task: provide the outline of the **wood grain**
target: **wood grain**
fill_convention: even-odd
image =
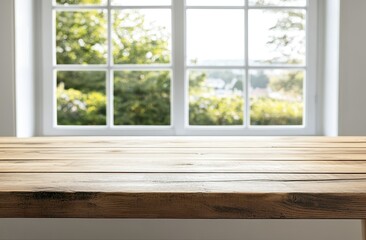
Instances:
[[[211,219],[220,218],[275,219],[279,218],[298,219],[366,219],[366,137],[341,137],[337,138],[315,137],[81,137],[56,138],[32,138],[26,139],[0,138],[0,218],[30,217],[87,218],[207,218]]]
[[[159,193],[163,192],[168,193],[233,193],[237,192],[246,193],[287,193],[291,192],[312,193],[364,193],[366,188],[366,174],[263,174],[201,173],[197,174],[193,173],[188,174],[174,173],[125,173],[121,174],[101,173],[41,173],[4,173],[0,175],[0,192],[72,192],[104,192],[143,193]]]
[[[268,194],[250,193],[125,193],[121,192],[113,193],[87,192],[46,192],[24,193],[14,192],[10,193],[0,193],[0,217],[35,218],[141,218],[154,219],[158,218],[173,219],[330,219],[339,218],[343,219],[354,218],[362,218],[366,217],[365,193],[359,194],[334,194],[286,193],[282,194],[272,193]]]
[[[307,173],[366,173],[366,161],[282,161],[278,160],[274,161],[236,160],[227,160],[223,158],[220,160],[189,160],[167,159],[163,160],[157,159],[152,159],[148,158],[142,159],[115,159],[101,160],[97,159],[85,160],[80,160],[76,159],[68,160],[7,160],[0,161],[0,173],[9,172],[36,172],[55,173],[70,172],[79,173],[83,172],[104,173],[198,173]]]
[[[346,160],[366,160],[366,150],[362,148],[230,148],[229,150],[226,148],[188,148],[145,148],[142,152],[141,148],[99,148],[95,147],[85,148],[56,148],[52,147],[46,148],[0,148],[0,160],[15,159],[102,159],[144,159],[148,158],[167,159],[232,159],[255,160]]]
[[[18,147],[31,148],[35,147],[46,148],[50,147],[61,148],[82,148],[128,148],[132,147],[139,148],[160,148],[164,145],[164,148],[176,147],[183,148],[189,147],[196,148],[208,147],[209,148],[291,148],[298,147],[325,148],[338,148],[342,147],[351,148],[366,148],[366,137],[346,137],[338,138],[308,137],[47,137],[39,137],[37,138],[26,138],[22,139],[6,138],[0,139],[0,148],[14,148]]]

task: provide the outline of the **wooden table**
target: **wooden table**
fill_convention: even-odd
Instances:
[[[163,218],[186,219],[366,219],[366,137],[341,137],[337,138],[315,137],[110,137],[66,138],[32,138],[28,139],[0,138],[0,218]]]

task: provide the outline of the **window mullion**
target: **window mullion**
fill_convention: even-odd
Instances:
[[[250,108],[249,89],[250,85],[249,80],[250,82],[249,73],[249,45],[249,39],[248,35],[249,31],[249,0],[245,0],[245,8],[244,6],[245,15],[244,19],[245,23],[244,22],[245,30],[244,32],[245,36],[245,51],[244,55],[245,57],[245,80],[244,101],[245,101],[244,108],[245,106],[244,113],[244,124],[246,128],[248,128],[250,124]]]
[[[107,89],[107,125],[109,128],[113,127],[114,123],[114,109],[113,98],[114,100],[113,91],[113,80],[114,76],[112,69],[113,64],[112,45],[112,19],[111,0],[108,0],[108,52],[108,56],[107,85],[106,83]]]
[[[172,124],[174,128],[177,135],[182,135],[186,124],[187,116],[187,105],[186,107],[187,88],[185,78],[185,28],[185,0],[173,0],[172,3],[172,61],[173,74],[172,87]]]

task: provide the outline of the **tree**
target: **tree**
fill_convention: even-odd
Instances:
[[[170,125],[170,85],[170,71],[121,71],[119,72],[115,72],[114,91],[114,120],[116,125]]]
[[[274,26],[269,29],[272,34],[268,40],[267,45],[271,46],[273,51],[280,54],[280,56],[268,60],[269,63],[297,64],[305,64],[304,60],[305,52],[305,44],[306,40],[305,31],[305,11],[301,10],[281,10],[281,11],[274,12],[279,15],[279,19],[277,21]],[[284,2],[291,2],[291,0],[281,0]],[[273,13],[273,10],[267,10],[269,11]]]
[[[107,20],[105,11],[99,10],[91,10],[89,11],[63,11],[57,12],[56,19],[56,50],[57,64],[106,64],[107,60]]]
[[[269,83],[269,79],[267,75],[262,71],[258,71],[260,72],[257,74],[252,74],[251,77],[251,87],[254,88],[267,88],[267,87]]]
[[[141,10],[123,10],[121,11],[113,11],[113,18],[114,19],[113,26],[114,30],[113,37],[113,56],[115,64],[153,64],[170,63],[170,50],[169,48],[170,34],[169,30],[164,27],[160,26],[148,21]]]
[[[302,97],[303,93],[303,83],[304,75],[302,71],[292,71],[286,74],[272,79],[270,83],[269,82],[269,86],[272,90],[293,96],[298,96]]]

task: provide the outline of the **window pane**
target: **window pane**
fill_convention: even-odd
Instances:
[[[162,9],[134,10],[128,9],[126,10],[117,10],[112,12],[113,16],[113,55],[115,64],[156,64],[169,63],[171,58],[171,12],[167,9]]]
[[[171,77],[170,71],[118,71],[114,73],[114,121],[115,125],[170,125],[170,93]]]
[[[58,125],[106,125],[106,72],[102,71],[59,71],[57,74],[57,121]]]
[[[112,5],[116,5],[131,6],[166,6],[171,5],[171,0],[113,0],[111,1]]]
[[[86,11],[58,11],[56,14],[56,50],[57,64],[106,64],[107,56],[107,15],[106,11],[96,10]]]
[[[189,72],[189,125],[243,125],[243,113],[244,103],[243,90],[244,74],[243,70],[193,70]]]
[[[303,125],[303,110],[304,106],[303,101],[303,87],[305,71],[289,70],[268,70],[262,71],[258,70],[250,71],[250,83],[251,85],[250,90],[251,112],[251,125]]]
[[[108,0],[57,0],[55,1],[57,5],[106,5],[107,1]]]
[[[244,11],[231,9],[223,10],[213,9],[215,10],[199,9],[191,9],[187,11],[187,64],[192,65],[244,65]]]
[[[305,64],[306,38],[305,34],[306,12],[303,10],[249,10],[249,58],[250,64]]]
[[[264,6],[302,6],[306,6],[306,0],[249,0],[249,5]]]
[[[187,0],[187,5],[190,6],[244,6],[244,0]]]

